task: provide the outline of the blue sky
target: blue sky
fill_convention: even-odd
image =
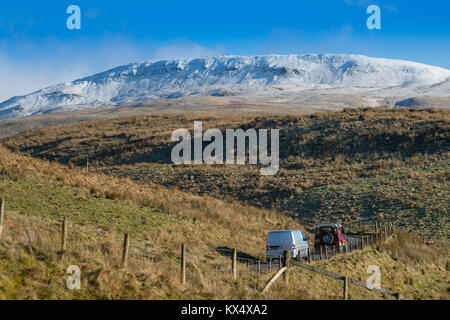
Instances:
[[[267,1],[263,0],[189,1],[144,1],[130,0],[124,1],[76,0],[24,1],[0,1],[0,101],[15,95],[22,95],[49,85],[89,75],[122,64],[149,59],[159,59],[224,54],[246,55],[250,54],[289,53],[353,53],[371,56],[411,60],[443,67],[450,69],[450,3],[446,1],[433,1],[391,0],[381,1],[359,0],[296,1],[288,0]],[[68,30],[66,26],[66,8],[74,3],[81,8],[82,30]],[[367,15],[366,10],[371,3],[381,7],[381,30],[368,30],[366,26]]]

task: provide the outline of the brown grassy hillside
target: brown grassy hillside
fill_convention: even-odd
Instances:
[[[257,274],[245,272],[245,266],[239,262],[239,278],[237,282],[232,280],[229,271],[230,261],[213,248],[226,246],[255,257],[263,257],[267,232],[274,229],[302,228],[296,221],[275,212],[190,194],[147,183],[141,184],[128,179],[118,178],[96,173],[87,173],[77,168],[71,169],[62,165],[12,153],[0,146],[0,198],[6,199],[5,227],[0,243],[0,299],[251,299],[341,299],[341,282],[296,268],[291,269],[291,284],[287,286],[281,281],[276,283],[268,294],[262,295],[261,290],[272,273]],[[314,262],[315,266],[363,280],[367,277],[365,270],[372,263],[382,268],[382,286],[399,292],[408,299],[448,299],[448,266],[446,254],[425,246],[412,237],[400,234],[381,246],[353,252],[345,256],[337,256],[328,261]],[[66,288],[67,270],[68,265],[78,265],[82,271],[82,290],[72,291]],[[179,248],[181,243],[187,244],[187,283],[184,287],[179,280]],[[128,232],[132,238],[128,268],[120,267],[121,247],[124,232]],[[64,255],[59,254],[61,217],[69,218],[68,248]],[[377,293],[351,286],[349,294],[352,299],[380,299],[387,298]]]
[[[226,200],[232,199],[259,207],[278,210],[300,218],[306,225],[319,218],[341,218],[347,221],[371,224],[375,221],[394,221],[404,227],[427,237],[427,241],[448,244],[449,224],[449,185],[450,117],[448,112],[428,109],[347,109],[343,111],[301,116],[273,115],[164,115],[142,116],[46,128],[4,139],[3,143],[11,149],[34,156],[84,168],[88,157],[90,170],[116,176],[129,178],[142,183],[151,183]],[[174,144],[170,141],[170,134],[177,128],[193,129],[193,120],[203,120],[205,128],[280,128],[280,172],[275,176],[261,177],[258,166],[175,166],[170,163],[170,153]]]

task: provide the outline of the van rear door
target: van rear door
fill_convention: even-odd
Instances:
[[[268,248],[267,255],[270,258],[277,258],[283,255],[283,250],[291,250],[293,242],[292,235],[290,231],[273,231],[268,234],[267,245]]]

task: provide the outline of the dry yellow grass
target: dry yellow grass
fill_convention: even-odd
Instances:
[[[448,111],[428,109],[403,109],[365,108],[306,115],[163,114],[129,117],[52,127],[28,132],[3,140],[7,147],[27,154],[73,166],[84,167],[89,156],[90,170],[112,176],[123,177],[127,186],[129,178],[158,191],[157,185],[163,185],[177,196],[180,190],[202,196],[249,204],[259,208],[273,209],[299,218],[310,228],[316,219],[340,218],[345,221],[373,225],[375,221],[394,221],[399,225],[421,235],[438,246],[448,246],[449,219],[449,184],[450,120]],[[182,165],[171,165],[170,154],[173,143],[169,140],[173,130],[183,127],[192,130],[194,120],[202,120],[205,128],[280,128],[280,170],[277,176],[262,177],[258,166]],[[93,182],[92,189],[93,194],[105,194],[112,199],[132,199],[145,203],[142,193],[101,186],[100,182]],[[171,202],[163,201],[160,210],[175,210]],[[150,197],[156,200],[168,195],[163,192]],[[204,202],[193,206],[203,207]]]
[[[222,246],[232,247],[254,256],[263,256],[266,232],[275,229],[302,228],[297,222],[274,211],[263,210],[233,202],[227,202],[207,197],[201,197],[151,184],[140,184],[130,180],[110,177],[12,153],[0,147],[0,197],[7,198],[7,206],[4,237],[0,243],[0,298],[7,299],[266,299],[341,299],[341,283],[298,269],[291,270],[291,283],[287,286],[281,282],[276,283],[267,295],[259,294],[271,274],[257,276],[253,273],[246,273],[244,265],[239,264],[239,281],[233,281],[229,272],[230,261],[211,248]],[[432,249],[422,248],[418,259],[411,255],[409,238],[399,238],[383,247],[353,253],[314,264],[328,270],[364,280],[367,264],[378,264],[387,272],[384,282],[410,299],[446,299],[448,278],[446,259]],[[66,270],[69,265],[79,265],[82,270],[82,288],[79,292],[66,289]],[[188,282],[185,288],[179,282],[179,246],[182,242],[188,246]],[[59,256],[60,221],[62,216],[69,217],[69,246],[65,255]],[[124,231],[133,235],[128,268],[120,269],[121,242]],[[382,299],[378,293],[352,288],[350,293],[353,299]],[[430,261],[429,254],[441,257]]]
[[[248,273],[243,265],[238,265],[238,282],[231,280],[230,260],[212,251],[197,253],[188,250],[187,259],[188,270],[186,287],[180,284],[177,253],[146,246],[140,242],[132,241],[128,268],[120,268],[121,247],[119,234],[101,232],[88,226],[70,224],[69,248],[62,257],[59,252],[59,241],[58,222],[47,218],[9,212],[7,231],[0,245],[0,298],[7,299],[342,299],[342,282],[296,267],[290,269],[290,284],[286,286],[281,279],[265,294],[260,293],[266,282],[273,273]],[[368,266],[375,265],[381,267],[382,287],[399,292],[405,299],[448,299],[448,270],[445,264],[446,258],[440,252],[425,247],[427,260],[398,259],[398,251],[404,251],[394,243],[398,241],[411,245],[410,236],[400,235],[400,239],[394,238],[379,247],[355,251],[347,255],[336,256],[329,260],[312,263],[317,267],[348,276],[364,282],[369,275],[365,272]],[[68,290],[65,283],[68,276],[65,271],[69,265],[78,265],[82,271],[82,289],[73,291]],[[349,299],[394,299],[350,284]],[[395,255],[390,254],[392,245],[398,248]],[[428,256],[433,251],[433,257]]]

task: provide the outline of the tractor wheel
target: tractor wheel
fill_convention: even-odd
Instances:
[[[331,245],[333,242],[334,238],[333,234],[329,233],[331,232],[325,232],[327,233],[323,234],[321,239],[323,243],[327,245]]]

